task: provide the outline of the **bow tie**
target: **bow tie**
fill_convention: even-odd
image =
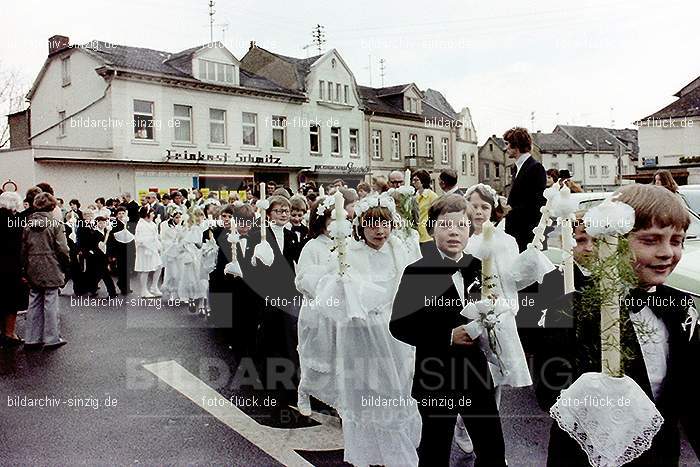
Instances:
[[[643,308],[648,307],[653,311],[655,315],[660,316],[670,304],[674,303],[670,296],[656,291],[650,292],[637,288],[630,290],[630,292],[624,301],[630,314],[635,314],[641,311]]]
[[[462,258],[457,262],[447,257],[443,258],[440,264],[440,268],[447,273],[453,274],[458,270],[462,271],[463,277],[465,274],[464,270],[466,270],[470,265],[472,263],[473,257],[469,255],[463,254]]]

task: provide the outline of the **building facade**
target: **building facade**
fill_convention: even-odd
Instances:
[[[72,45],[64,35],[49,38],[49,53],[27,97],[29,108],[10,116],[11,150],[0,151],[0,168],[24,189],[43,180],[61,188],[62,197],[85,199],[128,192],[141,195],[150,190],[166,192],[176,188],[203,188],[220,192],[241,191],[264,180],[295,188],[308,181],[326,184],[340,177],[352,186],[395,170],[426,168],[435,181],[443,168],[456,169],[460,188],[476,183],[478,160],[475,129],[467,107],[457,114],[441,93],[430,89],[423,92],[414,84],[381,88],[359,87],[351,70],[336,49],[304,60],[277,54],[252,44],[240,61],[218,41],[175,53],[93,41],[84,45]]]
[[[2,155],[3,162],[10,160],[20,161],[28,185],[43,180],[60,187],[63,197],[112,196],[125,191],[137,193],[149,190],[167,191],[172,188],[191,187],[223,191],[245,190],[246,185],[270,179],[294,187],[300,172],[309,169],[302,133],[290,131],[285,122],[301,120],[305,96],[242,69],[239,61],[220,43],[209,44],[173,54],[94,41],[86,46],[70,46],[67,37],[55,36],[50,41],[49,55],[27,97],[30,102],[29,146]]]
[[[434,190],[440,192],[437,178],[443,169],[454,169],[458,175],[458,186],[465,187],[475,183],[476,177],[473,171],[468,172],[467,157],[475,158],[476,136],[469,112],[466,108],[458,114],[449,104],[442,94],[437,91],[429,89],[423,92],[413,83],[380,88],[360,86],[359,90],[363,100],[367,134],[369,135],[369,164],[373,176],[387,176],[393,170],[404,171],[407,167],[413,171],[421,169],[426,170],[431,176]]]
[[[251,47],[241,61],[244,68],[277,84],[307,96],[301,111],[302,119],[290,129],[302,135],[301,149],[309,168],[301,173],[300,182],[313,181],[320,183],[327,183],[340,177],[353,186],[365,179],[369,172],[367,153],[369,145],[365,128],[361,97],[353,74],[338,52],[334,49],[318,56],[302,59],[279,55],[251,43]]]
[[[582,187],[584,191],[613,191],[622,184],[630,182],[622,177],[635,173],[636,149],[636,131],[631,129],[618,130],[587,126],[558,125],[552,133],[534,133],[533,138],[541,153],[541,160],[545,169],[568,170],[573,180]]]
[[[674,95],[678,99],[660,110],[635,122],[638,128],[639,136],[639,150],[640,156],[635,179],[640,182],[651,182],[655,171],[659,169],[669,169],[678,184],[700,184],[700,76],[684,87]]]

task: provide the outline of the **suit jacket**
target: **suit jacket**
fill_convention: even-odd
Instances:
[[[546,202],[543,192],[546,187],[546,173],[542,164],[530,156],[523,164],[518,174],[513,180],[511,189],[508,198],[508,204],[512,209],[506,217],[506,224],[505,231],[516,239],[520,252],[524,251],[534,237],[532,230],[536,227],[541,217],[540,209]]]
[[[287,229],[283,229],[284,241],[284,252],[282,253],[271,228],[267,226],[266,239],[274,252],[274,261],[270,266],[266,266],[259,260],[254,268],[253,281],[254,290],[263,298],[267,297],[271,299],[282,298],[291,301],[298,293],[294,284],[295,274],[295,264],[298,260],[300,253],[300,244],[297,240],[296,234]],[[249,233],[249,244],[256,245],[261,242],[260,230]]]
[[[689,326],[685,332],[682,325],[687,315],[688,303],[692,303],[692,297],[668,286],[657,286],[657,295],[673,298],[673,306],[654,309],[654,313],[662,320],[669,334],[667,373],[658,398],[654,400],[644,359],[629,315],[625,308],[621,309],[621,339],[629,354],[622,360],[625,374],[635,380],[655,405],[664,418],[664,424],[654,439],[652,447],[629,465],[677,465],[680,452],[679,422],[683,427],[697,456],[700,451],[700,410],[696,401],[698,389],[695,376],[700,346],[700,340],[696,334],[689,340]],[[548,310],[545,322],[545,335],[538,359],[542,360],[542,383],[537,389],[538,399],[543,408],[548,410],[554,402],[561,389],[565,389],[583,373],[601,371],[600,336],[600,315],[584,316],[580,313],[581,293],[576,291],[572,297],[566,297],[563,306]],[[575,442],[555,424],[552,425],[548,465],[588,465],[585,454]]]
[[[471,398],[474,404],[479,404],[479,397],[491,397],[492,384],[486,359],[478,344],[467,346],[455,346],[451,344],[452,329],[471,321],[459,314],[463,307],[458,301],[459,295],[452,279],[455,263],[441,257],[434,242],[428,242],[422,249],[424,257],[405,268],[394,302],[390,330],[394,338],[416,347],[416,363],[413,386],[413,395],[418,399],[429,395],[456,398],[466,395]],[[472,286],[470,294],[465,292],[476,279],[481,280],[481,261],[465,253],[459,265],[464,280],[465,300],[480,300],[480,289],[478,285]]]
[[[117,258],[121,261],[125,261],[126,259],[127,251],[130,246],[133,248],[135,244],[131,243],[126,244],[120,242],[115,239],[114,235],[127,227],[121,221],[117,221],[111,231],[109,232],[107,240],[107,256]]]

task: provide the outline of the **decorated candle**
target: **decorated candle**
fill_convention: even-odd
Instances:
[[[231,262],[236,262],[237,260],[237,247],[236,247],[238,242],[234,241],[232,242],[231,243]],[[231,235],[236,236],[237,232],[236,223],[235,219],[231,219],[230,230],[231,228]]]
[[[574,291],[574,260],[571,241],[573,234],[572,219],[568,217],[561,219],[561,237],[562,248],[564,252],[564,259],[563,263],[564,271],[564,293],[568,294]]]
[[[344,206],[344,198],[340,190],[337,190],[334,195],[335,205],[335,220],[334,220],[336,227],[335,231],[337,236],[334,240],[337,247],[339,264],[339,271],[341,275],[343,275],[347,266],[345,261],[346,251],[346,238],[340,235],[340,225],[346,218],[346,212]]]
[[[604,301],[601,305],[601,341],[602,371],[611,376],[621,376],[621,352],[620,329],[620,312],[619,298],[616,296]],[[599,258],[604,259],[616,254],[618,242],[618,236],[604,235],[599,242]],[[606,276],[602,278],[602,288],[608,288],[613,287],[619,282],[618,271],[613,267]]]
[[[321,186],[320,184],[319,189],[319,197],[321,197],[321,198],[325,196],[325,190],[322,184]]]
[[[261,240],[262,242],[266,241],[266,227],[267,223],[266,216],[266,210],[261,208],[260,207],[261,231]],[[260,182],[260,201],[266,201],[266,186],[265,182]]]
[[[483,245],[486,252],[482,260],[482,299],[486,298],[494,292],[493,285],[495,285],[492,249],[492,245],[495,227],[489,220],[482,225]]]
[[[411,173],[410,169],[406,169],[405,173],[405,177],[404,182],[405,186],[410,186],[411,184]]]

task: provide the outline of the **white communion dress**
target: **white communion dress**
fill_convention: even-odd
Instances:
[[[162,256],[164,271],[164,277],[161,290],[172,295],[176,295],[181,271],[180,258],[184,252],[183,241],[183,237],[185,232],[181,224],[175,225],[171,225],[167,222],[160,223],[160,237],[163,251]]]
[[[134,270],[137,272],[145,272],[156,271],[162,266],[162,262],[160,252],[161,248],[161,244],[158,233],[158,228],[155,223],[140,219],[137,224],[135,231],[135,238],[136,254]]]
[[[182,241],[183,252],[179,260],[180,264],[179,284],[177,290],[178,297],[182,300],[198,299],[206,297],[207,282],[203,277],[201,270],[202,263],[203,225],[195,224],[190,226],[185,230]]]
[[[343,422],[344,446],[344,460],[356,466],[380,465],[391,466],[409,466],[419,464],[416,449],[420,440],[422,424],[416,401],[411,396],[415,359],[415,348],[393,338],[389,330],[393,299],[404,269],[411,257],[402,241],[392,235],[380,250],[374,250],[362,242],[348,241],[347,260],[348,267],[344,276],[338,276],[338,256],[328,251],[334,242],[326,237],[310,241],[303,250],[299,262],[297,286],[306,298],[299,318],[299,351],[301,367],[301,379],[299,387],[299,404],[301,411],[308,411],[308,396],[314,396],[337,410]]]
[[[524,252],[520,255],[516,240],[510,235],[499,229],[494,229],[493,243],[498,246],[495,250],[494,266],[499,288],[502,293],[500,298],[508,304],[511,312],[501,315],[501,323],[495,328],[501,348],[500,359],[502,363],[501,367],[490,362],[489,365],[495,386],[509,385],[513,387],[521,387],[533,385],[523,348],[518,333],[515,317],[519,309],[518,290],[528,286],[537,281],[541,282],[545,274],[552,271],[554,267],[551,263],[533,261],[533,256]],[[470,237],[466,251],[481,260],[483,235],[475,234]],[[539,255],[534,259],[542,259]]]

